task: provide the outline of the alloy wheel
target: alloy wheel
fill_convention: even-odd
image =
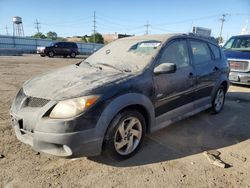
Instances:
[[[138,146],[142,137],[142,125],[139,119],[135,117],[130,117],[121,122],[116,131],[114,138],[114,144],[116,152],[120,154],[121,155],[128,155],[134,151]]]
[[[216,97],[214,102],[215,108],[216,111],[220,111],[223,106],[224,101],[225,97],[224,91],[223,88],[220,88],[217,92]]]

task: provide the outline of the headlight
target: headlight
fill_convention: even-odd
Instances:
[[[99,96],[94,95],[92,96],[87,96],[71,99],[63,101],[61,101],[54,107],[49,116],[50,118],[59,119],[70,118],[78,115],[82,112],[90,107],[96,102],[99,97]]]

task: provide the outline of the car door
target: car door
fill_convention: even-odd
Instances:
[[[64,47],[63,54],[66,55],[70,55],[72,51],[72,48],[73,44],[71,43],[64,43]]]
[[[189,40],[190,48],[191,48],[192,60],[197,76],[197,84],[196,93],[194,96],[194,100],[201,100],[209,97],[211,94],[213,87],[215,84],[218,74],[217,75],[218,68],[216,65],[214,60],[210,49],[207,42],[206,42],[199,40],[195,40],[191,39],[193,40]]]
[[[64,46],[62,42],[59,42],[54,45],[54,50],[56,54],[56,55],[60,55],[64,52],[63,51]]]
[[[179,108],[184,105],[190,104],[193,100],[192,96],[195,89],[196,78],[196,74],[194,69],[190,62],[190,58],[186,39],[176,39],[167,44],[161,53],[155,67],[156,67],[162,63],[176,63],[177,68],[175,73],[170,73],[164,74],[154,75],[155,99],[155,113],[156,117],[161,116],[175,109]],[[190,110],[192,110],[192,105],[190,105]],[[174,115],[175,116],[179,115],[176,112]]]

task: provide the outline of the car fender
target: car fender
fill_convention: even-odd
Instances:
[[[215,84],[211,93],[211,102],[212,102],[215,96],[218,89],[225,80],[227,83],[227,88],[224,89],[226,89],[226,93],[229,87],[230,83],[227,76],[224,74],[222,74],[217,80]]]
[[[113,119],[118,113],[118,112],[127,107],[131,105],[139,105],[143,106],[146,110],[148,114],[149,124],[149,129],[154,123],[154,107],[152,103],[149,99],[149,98],[142,94],[136,93],[129,93],[120,96],[114,99],[107,105],[105,109],[102,113],[97,123],[96,130],[97,131],[98,131],[97,135],[102,138],[104,139],[105,134],[108,129],[110,124]]]

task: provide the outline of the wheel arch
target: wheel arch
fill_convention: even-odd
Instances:
[[[154,107],[152,103],[149,99],[149,98],[142,94],[134,93],[129,93],[118,97],[114,99],[107,105],[105,109],[102,113],[97,123],[96,130],[98,133],[99,137],[103,138],[103,142],[105,140],[105,136],[109,128],[109,126],[112,121],[115,117],[120,112],[127,109],[135,109],[139,111],[144,117],[146,122],[146,126],[147,132],[150,132],[150,128],[154,123]]]
[[[228,78],[225,76],[221,76],[216,83],[212,91],[211,96],[211,102],[212,102],[215,96],[216,92],[221,85],[225,88],[225,93],[227,92],[230,84]]]

